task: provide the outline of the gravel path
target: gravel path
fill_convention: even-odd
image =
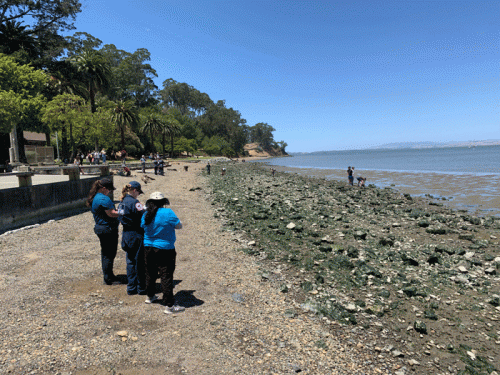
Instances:
[[[208,199],[204,178],[199,174],[205,165],[191,163],[188,173],[179,165],[143,187],[142,202],[151,192],[160,190],[169,197],[172,208],[184,224],[184,228],[177,232],[177,268],[175,274],[177,299],[186,307],[186,313],[167,317],[160,305],[145,305],[143,296],[127,296],[125,285],[107,286],[102,284],[99,243],[93,232],[93,220],[90,212],[50,222],[28,229],[0,236],[0,315],[3,323],[0,329],[0,373],[21,374],[352,374],[407,374],[404,363],[383,353],[367,349],[366,345],[349,337],[349,332],[334,323],[326,324],[316,316],[302,311],[270,281],[263,277],[258,260],[236,250],[248,241],[223,230]],[[114,271],[119,275],[125,275],[125,253],[119,249]],[[115,177],[116,200],[123,185],[132,179],[140,180],[142,173],[131,178]]]

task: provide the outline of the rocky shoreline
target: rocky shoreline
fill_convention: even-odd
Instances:
[[[500,252],[499,241],[500,219],[493,217],[479,217],[463,212],[454,211],[434,201],[403,194],[391,189],[349,187],[346,183],[277,172],[273,178],[268,167],[254,163],[222,164],[228,171],[223,179],[215,172],[210,176],[213,204],[217,207],[215,215],[223,219],[226,230],[242,235],[241,251],[257,258],[263,267],[262,277],[296,303],[296,308],[289,311],[290,315],[307,312],[321,317],[326,325],[343,327],[346,333],[364,336],[358,343],[384,356],[400,357],[414,373],[494,374],[500,371]]]
[[[424,197],[434,202],[459,210],[465,210],[476,216],[495,216],[500,218],[500,176],[494,175],[488,175],[474,176],[463,174],[415,173],[391,171],[356,170],[355,175],[367,178],[367,184],[373,184],[380,188],[391,187],[402,193],[407,193],[414,197]],[[347,181],[346,170],[333,169],[299,168],[279,166],[273,166],[277,171],[281,171],[298,174],[309,177],[323,178],[328,180]]]

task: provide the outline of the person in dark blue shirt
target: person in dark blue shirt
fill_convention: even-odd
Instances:
[[[112,201],[108,196],[115,189],[111,180],[105,178],[100,180],[95,181],[91,189],[86,203],[91,209],[95,222],[94,231],[99,239],[101,247],[101,259],[104,283],[108,285],[119,283],[118,279],[113,272],[113,266],[117,251],[118,241],[118,214]]]
[[[164,163],[163,159],[160,158],[158,161],[158,174],[164,176]]]
[[[159,164],[158,159],[155,159],[154,162],[154,174],[157,175],[158,175],[158,168]]]
[[[121,203],[118,206],[118,219],[123,226],[122,240],[121,247],[126,252],[127,274],[128,281],[127,290],[128,295],[142,294],[146,294],[143,236],[144,231],[141,227],[141,219],[145,209],[138,199],[139,194],[143,194],[140,183],[132,180],[129,184],[125,185],[122,191]]]

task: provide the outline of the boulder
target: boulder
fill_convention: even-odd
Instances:
[[[414,322],[414,328],[416,332],[423,334],[427,334],[427,328],[425,323],[421,321],[418,320]]]

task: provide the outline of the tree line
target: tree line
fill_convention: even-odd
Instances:
[[[77,32],[64,38],[60,33],[75,29],[73,23],[82,7],[78,0],[9,0],[0,2],[0,132],[7,133],[16,128],[19,140],[23,139],[22,132],[26,130],[45,133],[48,145],[56,132],[61,138],[62,158],[71,159],[77,151],[106,149],[113,150],[124,149],[131,155],[160,151],[175,156],[182,152],[194,153],[202,149],[208,155],[236,156],[244,154],[243,146],[249,142],[258,142],[264,149],[279,148],[284,152],[287,145],[284,141],[276,142],[273,137],[274,127],[264,122],[249,126],[238,110],[227,107],[224,100],[213,101],[207,94],[186,83],[169,78],[158,88],[153,80],[159,76],[149,63],[151,56],[147,49],[141,48],[133,52],[121,50],[112,44],[103,44],[101,40],[85,32]],[[21,146],[21,162],[26,160]]]

